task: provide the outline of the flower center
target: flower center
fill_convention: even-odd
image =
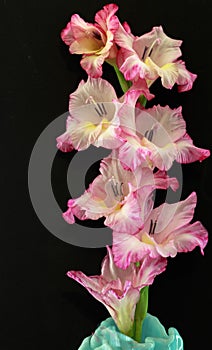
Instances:
[[[123,182],[120,182],[115,179],[116,178],[111,178],[113,179],[109,180],[111,187],[112,190],[115,198],[119,201],[123,198],[123,189],[122,191]]]
[[[107,115],[107,111],[105,107],[104,103],[96,102],[93,97],[94,96],[90,96],[86,99],[85,103],[88,104],[92,104],[94,105],[94,109],[99,116],[102,117],[106,117]]]
[[[101,36],[99,32],[93,30],[91,33],[91,34],[93,37],[94,38],[97,40],[101,41],[102,40]]]
[[[123,182],[121,182],[118,180],[116,180],[112,175],[112,178],[108,180],[105,187],[107,194],[111,199],[115,199],[117,202],[121,202],[124,198],[123,187]]]
[[[144,135],[145,139],[146,138],[151,142],[153,138],[154,132],[153,128],[151,129],[146,131]]]
[[[92,28],[93,29],[87,30],[86,30],[84,34],[85,41],[87,41],[89,45],[89,48],[91,48],[96,51],[97,51],[101,50],[104,46],[103,39],[100,32]]]
[[[151,45],[152,46],[148,46],[150,47],[145,46],[144,51],[142,57],[142,59],[145,63],[146,58],[151,56],[153,49],[156,43],[157,45],[158,43],[158,39],[155,39]]]

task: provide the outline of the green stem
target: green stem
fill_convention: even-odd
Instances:
[[[115,65],[113,66],[115,71],[121,87],[123,92],[125,93],[129,88],[130,86],[129,82],[126,81],[123,75],[118,68],[117,65]]]
[[[114,69],[116,74],[121,87],[123,92],[125,93],[129,88],[131,85],[131,83],[125,80],[124,76],[123,75],[119,69],[118,68],[116,64],[115,60],[107,60],[106,62],[111,65]]]
[[[144,318],[146,317],[148,306],[148,293],[149,287],[147,286],[143,288],[142,288],[140,292],[140,298],[136,306],[135,316],[134,321],[134,334],[133,339],[138,342],[141,343],[142,335],[142,329]]]
[[[141,105],[144,107],[146,106],[147,100],[144,95],[141,95],[138,99]]]
[[[106,62],[111,65],[114,69],[121,87],[124,93],[128,91],[132,84],[130,81],[126,81],[123,75],[116,64],[115,60],[109,60],[109,58]],[[147,100],[144,95],[141,95],[138,99],[141,105],[141,106],[145,107],[147,102]]]

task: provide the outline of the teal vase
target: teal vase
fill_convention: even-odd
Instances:
[[[174,328],[169,328],[167,333],[164,327],[157,318],[149,314],[148,313],[143,323],[142,336],[142,342],[138,343],[131,338],[123,334],[119,331],[112,318],[108,318],[104,320],[92,335],[84,339],[81,345],[78,350],[136,350],[179,350],[183,350],[183,341],[177,330]]]

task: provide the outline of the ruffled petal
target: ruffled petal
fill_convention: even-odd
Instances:
[[[119,113],[121,124],[123,119],[123,131],[126,133],[121,135],[125,143],[120,148],[119,155],[122,162],[131,169],[133,170],[145,160],[148,161],[148,158],[159,170],[169,170],[177,156],[177,146],[176,141],[184,135],[186,131],[186,126],[181,111],[181,107],[172,110],[168,106],[162,107],[159,105],[147,110],[142,110],[138,113],[136,113],[136,120],[133,113],[130,122],[127,117],[130,113],[124,112],[126,108],[120,108]]]
[[[105,185],[105,180],[102,175],[98,175],[89,186],[88,191],[92,196],[97,198],[99,200],[105,200],[106,196]]]
[[[166,189],[170,187],[171,187],[172,190],[175,191],[179,188],[179,183],[177,179],[173,177],[169,177],[165,171],[161,171],[159,170],[155,173],[154,174],[154,183],[156,188],[161,189]]]
[[[75,220],[72,208],[70,208],[65,212],[64,212],[62,216],[63,216],[64,220],[69,224],[71,224],[75,223]]]
[[[73,35],[72,27],[71,26],[71,22],[69,22],[66,27],[66,28],[63,29],[61,33],[61,37],[63,41],[64,41],[66,45],[70,46],[72,44],[75,39]]]
[[[155,258],[159,255],[158,254],[155,250],[154,246],[151,247],[148,243],[141,242],[138,236],[120,232],[116,232],[114,229],[113,234],[113,241],[112,252],[113,250],[115,264],[120,268],[122,269],[126,269],[131,263],[135,263],[141,260],[147,255],[151,257]]]
[[[102,131],[98,138],[94,143],[95,146],[98,147],[103,147],[109,149],[115,149],[121,146],[123,142],[122,139],[119,138],[118,132],[118,128],[114,121],[113,121],[109,124],[110,123],[105,123],[106,127],[104,126],[104,122],[102,126]]]
[[[133,137],[127,136],[124,144],[120,146],[119,151],[119,158],[124,168],[134,171],[144,162],[151,153],[149,149],[143,147],[141,153],[140,148],[141,146],[137,137]]]
[[[129,91],[134,90],[139,90],[140,94],[140,95],[144,95],[147,100],[150,100],[155,97],[155,95],[151,93],[150,93],[149,89],[147,85],[146,79],[143,79],[139,78],[135,80],[134,79],[133,84],[129,90]]]
[[[92,294],[92,292],[94,292],[101,293],[102,283],[104,286],[103,278],[102,280],[101,276],[93,276],[89,277],[80,271],[68,271],[67,274],[67,276],[73,279],[79,283],[83,286]]]
[[[93,24],[85,22],[78,14],[75,14],[71,16],[71,22],[70,20],[72,32],[74,37],[76,40],[85,37],[85,34],[90,28],[94,30],[95,28],[95,26]]]
[[[147,218],[150,214],[153,208],[154,203],[153,198],[153,192],[156,188],[154,178],[153,176],[150,176],[149,181],[146,181],[146,184],[142,186],[141,184],[136,193],[138,201],[141,205],[141,209],[140,216],[141,214],[142,223],[146,223],[145,222]],[[142,180],[141,183],[142,185]]]
[[[57,148],[63,152],[71,152],[74,148],[74,147],[71,140],[71,136],[69,132],[66,132],[64,133],[58,137],[56,138],[57,144]]]
[[[96,196],[95,197],[95,192],[93,189],[93,192],[86,191],[83,195],[76,199],[75,198],[73,212],[75,216],[82,220],[87,219],[97,220],[98,219],[109,214],[114,211],[117,204],[115,201],[111,203],[111,207],[107,206],[105,202],[105,200],[102,200]],[[83,218],[78,216],[79,210],[78,212],[79,208],[84,213]]]
[[[149,32],[142,35],[142,36],[135,38],[133,44],[133,48],[137,54],[140,60],[145,61],[146,57],[152,52],[154,47],[160,43],[160,41],[157,36],[156,30],[154,29]]]
[[[183,118],[182,113],[182,107],[177,107],[179,108],[172,109],[168,106],[163,107],[158,105],[141,112],[139,116],[138,114],[136,121],[136,125],[139,131],[143,133],[144,136],[148,129],[153,131],[152,142],[153,142],[160,147],[164,146],[168,143],[176,141],[184,135],[186,131],[186,124]],[[149,120],[145,120],[146,126],[144,123],[144,118]],[[146,131],[144,128],[145,125]]]
[[[208,233],[207,231],[200,222],[194,222],[196,223],[186,225],[175,230],[170,233],[165,242],[157,245],[156,248],[159,254],[164,257],[169,257],[167,256],[175,257],[178,252],[186,252],[194,250],[198,246],[199,246],[202,254],[204,255],[204,249],[208,241]]]
[[[190,90],[193,86],[193,84],[197,77],[197,75],[190,72],[186,69],[185,64],[184,62],[180,60],[181,61],[176,62],[178,69],[178,80],[177,78],[178,90],[180,92],[182,92]]]
[[[113,15],[117,12],[118,8],[119,7],[115,4],[107,4],[109,5],[105,5],[102,10],[98,11],[95,16],[95,20],[98,24],[105,32],[110,31],[114,34],[117,30],[119,26],[119,21],[117,17],[118,16]]]
[[[153,173],[152,169],[149,168],[142,164],[141,166],[137,167],[134,173],[136,180],[137,185],[136,188],[141,190],[144,193],[142,194],[146,193],[147,195],[153,190],[155,183],[155,178],[154,178],[156,173]],[[143,197],[142,200],[143,202]]]
[[[70,224],[74,223],[75,221],[74,216],[81,220],[85,220],[87,218],[85,209],[83,209],[80,205],[81,203],[86,202],[86,198],[89,198],[89,195],[87,191],[82,195],[82,196],[77,199],[70,199],[68,202],[68,209],[67,211],[63,213],[63,217],[66,222]],[[78,200],[79,204],[77,202]]]
[[[177,230],[173,232],[174,242],[174,244],[178,252],[185,252],[192,251],[195,247],[199,246],[201,251],[202,255],[204,255],[204,251],[203,251],[208,241],[208,233],[204,226],[198,221],[190,225],[188,225]]]
[[[128,80],[132,81],[139,78],[145,78],[148,74],[149,73],[150,75],[150,70],[148,66],[140,60],[138,56],[134,51],[127,49],[122,49],[121,53],[123,62],[121,66],[119,66],[120,71],[122,72],[126,80]],[[119,58],[118,63],[121,62]]]
[[[155,80],[158,78],[156,77],[161,77],[161,81],[163,86],[168,89],[171,89],[177,81],[178,77],[178,68],[176,64],[176,63],[169,62],[171,63],[166,63],[164,66],[160,67],[155,64],[150,57],[148,57],[145,62],[151,71],[155,71],[157,73],[153,78],[151,75],[146,77],[151,80]]]
[[[189,163],[194,162],[198,160],[201,161],[209,157],[210,155],[210,151],[206,149],[199,148],[194,146],[193,143],[192,139],[190,138],[188,134],[186,134],[176,143],[177,151],[176,161],[180,163]]]
[[[148,233],[151,219],[153,222],[157,221],[155,232],[155,238],[157,242],[162,244],[167,238],[171,232],[189,223],[192,219],[194,214],[194,210],[196,206],[197,198],[196,194],[197,193],[193,192],[184,200],[173,204],[165,203],[154,209],[145,224],[144,228]]]
[[[182,53],[181,52],[180,47],[182,43],[182,40],[179,40],[173,39],[167,36],[164,32],[162,26],[158,26],[160,27],[153,27],[152,32],[149,33],[150,37],[154,38],[151,47],[150,45],[151,50],[149,54],[152,60],[160,67],[161,67],[168,63],[173,62],[179,57],[180,57]]]
[[[154,259],[153,259],[147,255],[140,262],[140,266],[137,273],[134,278],[133,281],[133,286],[138,286],[139,288],[144,286],[151,285],[153,282],[156,276],[165,271],[167,264],[167,259],[164,258],[160,256]]]
[[[150,158],[153,164],[159,169],[163,171],[164,170],[169,170],[171,167],[175,159],[176,159],[177,153],[176,147],[174,143],[170,143],[162,148],[158,147],[154,147],[154,148],[152,151]]]
[[[85,54],[80,62],[81,66],[84,70],[85,70],[87,74],[93,78],[98,78],[102,76],[102,65],[104,62],[105,57],[101,55],[91,55],[87,56]]]
[[[169,240],[163,245],[164,244],[160,244],[156,245],[155,250],[156,248],[157,253],[161,256],[165,258],[170,257],[176,257],[177,253],[178,252],[176,247],[173,241],[174,240]]]
[[[119,25],[117,30],[115,33],[114,39],[116,44],[121,48],[130,49],[132,49],[133,45],[134,37],[131,32],[130,28],[128,24],[124,23],[123,25],[123,27],[119,21]]]
[[[118,232],[131,232],[132,234],[136,232],[142,227],[143,223],[141,217],[141,209],[139,204],[134,193],[131,193],[127,198],[124,205],[123,205],[112,212],[107,216],[105,221],[104,224],[112,229],[117,231]]]
[[[86,121],[79,123],[78,124],[75,120],[69,127],[68,132],[70,133],[71,137],[72,143],[75,149],[80,151],[83,150],[87,149],[92,143],[93,145],[100,134],[102,129],[102,126],[98,124],[98,125],[91,123],[93,122]]]
[[[194,146],[192,141],[186,133],[186,124],[182,115],[182,109],[181,107],[171,110],[168,106],[162,107],[159,105],[144,111],[142,109],[139,114],[136,115],[136,133],[141,136],[140,145],[141,143],[140,153],[148,149],[150,153],[149,157],[155,166],[162,170],[168,170],[172,166],[174,159],[181,163],[190,162],[207,158],[210,154],[209,150],[198,148]],[[141,138],[143,134],[145,137]]]
[[[96,102],[96,103],[101,102],[111,102],[114,100],[112,99],[117,99],[117,96],[115,91],[112,85],[107,81],[103,79],[99,78],[95,79],[95,78],[88,77],[87,81],[82,80],[79,85],[75,92],[73,92],[70,96],[69,103],[69,107],[70,113],[71,113],[73,109],[81,107],[89,103]]]
[[[136,305],[139,299],[140,295],[139,289],[135,288],[132,288],[130,283],[127,283],[125,289],[124,293],[125,292],[122,296],[118,298],[118,295],[112,290],[109,291],[104,297],[104,303],[105,303],[117,326],[122,333],[127,334],[131,329],[133,325]]]
[[[135,180],[135,177],[133,173],[129,171],[126,171],[121,165],[120,161],[118,157],[118,153],[114,151],[110,155],[102,160],[100,166],[100,172],[104,178],[105,182],[112,178],[116,179],[119,183],[124,182],[123,185],[123,193],[125,197],[129,192],[128,183],[133,184]]]
[[[123,134],[124,131],[123,139],[125,138],[125,134],[130,135],[136,135],[135,115],[135,108],[130,105],[129,103],[132,103],[134,98],[130,93],[129,94],[124,96],[124,99],[126,99],[127,103],[126,102],[122,104],[116,104],[117,108],[116,112],[120,122],[120,129]]]
[[[102,262],[101,273],[108,282],[119,279],[123,284],[124,286],[125,281],[132,281],[135,274],[135,271],[131,265],[127,270],[123,270],[117,267],[114,262],[114,259],[111,248],[108,245],[107,248],[107,254],[103,260]]]
[[[161,81],[163,86],[168,89],[171,89],[174,85],[175,84],[179,85],[178,87],[178,91],[181,92],[190,90],[192,88],[193,84],[197,77],[197,75],[190,72],[186,69],[185,64],[183,61],[170,62],[160,67],[156,65],[154,61],[149,57],[145,60],[145,62],[152,72],[153,71],[157,72],[158,77],[162,77],[161,78]],[[151,75],[146,77],[151,80],[152,78],[154,81],[157,77],[156,75],[153,79]]]

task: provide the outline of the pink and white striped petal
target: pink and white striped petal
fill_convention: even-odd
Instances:
[[[158,207],[152,210],[144,224],[143,228],[135,234],[113,231],[113,248],[114,260],[118,267],[125,269],[132,263],[134,263],[142,259],[147,255],[154,259],[160,255],[164,258],[176,256],[178,252],[187,252],[192,250],[199,246],[202,254],[204,254],[204,249],[208,241],[208,233],[202,224],[198,221],[190,223],[193,218],[194,213],[194,209],[196,205],[196,194],[193,192],[188,198],[178,203],[171,204],[165,203]]]
[[[119,232],[131,232],[132,234],[136,232],[143,226],[143,222],[141,216],[141,206],[136,197],[136,193],[130,193],[125,200],[124,203],[119,206],[109,214],[107,216],[104,222],[106,226],[110,227],[110,228]]]
[[[202,161],[210,156],[210,151],[206,149],[200,148],[197,147],[193,145],[193,141],[192,140],[188,134],[185,134],[180,140],[176,142],[177,152],[176,160],[180,163],[189,163],[197,161],[197,160]]]

